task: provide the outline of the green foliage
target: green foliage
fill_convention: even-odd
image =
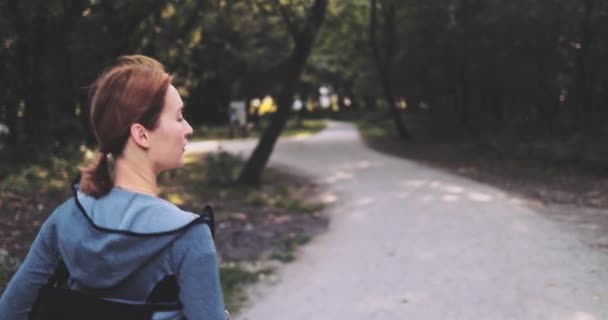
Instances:
[[[154,0],[127,1],[43,0],[0,1],[0,123],[10,127],[10,150],[29,148],[42,150],[49,146],[90,144],[93,139],[87,127],[87,88],[97,75],[120,54],[139,53],[150,55],[163,62],[172,73],[187,105],[186,116],[196,125],[226,123],[228,102],[234,99],[259,97],[269,94],[277,97],[295,43],[289,27],[304,31],[312,0],[273,1],[269,0],[236,1]],[[407,99],[408,113],[427,112],[418,107],[424,104],[435,116],[464,124],[471,123],[479,130],[500,131],[533,130],[540,127],[554,133],[567,129],[575,122],[601,131],[608,115],[606,110],[608,69],[600,67],[608,50],[608,42],[602,32],[608,29],[608,7],[605,2],[564,0],[557,5],[550,0],[476,1],[449,0],[406,1],[378,1],[380,12],[383,4],[394,4],[395,25],[394,66],[390,71],[394,97]],[[351,97],[357,106],[372,105],[379,93],[378,75],[374,71],[369,48],[369,0],[329,0],[325,21],[295,91],[316,101],[319,84],[330,84],[336,93]],[[390,34],[379,17],[379,37],[384,39]],[[30,160],[21,154],[14,162]],[[14,182],[20,186],[34,178]],[[210,136],[219,137],[225,134],[211,132]],[[596,7],[586,8],[585,3],[594,3]]]
[[[304,201],[292,195],[289,191],[280,189],[276,190],[251,190],[244,196],[244,203],[250,206],[256,207],[273,208],[285,210],[292,213],[311,214],[320,211],[323,207],[323,203],[310,202]]]
[[[310,191],[306,185],[298,186],[288,186],[284,183],[291,179],[269,169],[262,180],[262,184],[254,186],[235,183],[236,173],[243,164],[243,160],[239,157],[223,151],[204,155],[196,155],[187,157],[185,169],[162,173],[159,178],[159,185],[161,185],[160,196],[181,205],[193,202],[198,203],[197,199],[203,199],[207,202],[218,201],[222,203],[229,202],[231,207],[240,208],[260,208],[269,209],[296,214],[313,214],[324,208],[322,203],[307,199]]]
[[[362,135],[366,138],[376,138],[397,137],[398,135],[392,122],[385,114],[378,112],[373,113],[369,113],[360,117],[356,122],[358,128]]]
[[[228,290],[236,288],[243,285],[247,283],[251,283],[257,279],[256,273],[248,271],[241,267],[234,265],[227,265],[225,266],[221,266],[220,273],[220,277],[222,281],[222,286],[224,290]]]
[[[245,199],[245,203],[252,206],[256,207],[260,207],[267,206],[269,203],[265,194],[261,192],[260,192],[255,191],[248,194]]]
[[[225,151],[221,150],[217,152],[208,154],[206,158],[206,164],[205,169],[204,182],[209,185],[226,185],[233,184],[236,180],[244,164],[241,158]]]
[[[292,248],[284,248],[283,250],[279,251],[276,252],[272,254],[271,258],[282,262],[287,263],[291,262],[295,260],[295,254]]]
[[[8,252],[4,249],[0,249],[0,284],[5,285],[10,278],[18,268],[20,266],[20,262],[17,258],[10,256]],[[0,289],[4,289],[1,286]]]
[[[265,269],[257,271],[250,271],[236,264],[231,263],[229,264],[222,264],[220,267],[220,276],[222,288],[224,296],[224,300],[226,307],[231,313],[235,314],[239,311],[246,300],[246,296],[244,292],[244,286],[257,281],[262,276],[268,275],[273,272],[272,269]]]
[[[304,79],[312,83],[329,83],[341,94],[361,96],[373,94],[376,87],[376,78],[370,65],[368,43],[368,22],[369,0],[362,0],[340,1],[335,0],[329,2],[326,20],[317,41],[308,63],[308,72],[304,75]]]
[[[227,125],[210,125],[206,124],[198,127],[194,130],[193,135],[194,139],[209,140],[230,139],[230,127]]]
[[[321,203],[307,203],[297,199],[292,199],[283,203],[282,206],[283,208],[290,212],[298,213],[311,214],[321,211],[325,206]]]
[[[281,134],[281,137],[308,136],[319,132],[326,127],[326,121],[318,119],[303,119],[300,125],[296,119],[289,120]],[[230,130],[228,126],[220,126],[202,125],[194,131],[194,137],[198,139],[207,140],[213,140],[237,138],[243,138],[237,135],[233,138],[230,134]],[[247,138],[259,138],[263,130],[259,128],[256,128],[249,130]],[[267,124],[267,119],[261,119],[259,127],[264,128]]]
[[[220,269],[220,276],[222,287],[225,306],[232,313],[236,313],[242,306],[246,300],[246,296],[243,290],[243,286],[256,280],[256,274],[236,266],[222,266]]]
[[[302,235],[296,235],[294,234],[282,242],[280,246],[274,252],[271,257],[272,258],[285,263],[294,261],[296,257],[295,249],[296,250],[298,246],[304,245],[310,241],[310,237]]]
[[[20,193],[29,192],[32,190],[45,191],[43,190],[57,191],[64,190],[71,181],[79,173],[78,168],[83,165],[85,156],[90,150],[83,146],[79,149],[71,148],[65,148],[55,154],[35,154],[30,157],[29,161],[18,163],[8,161],[0,164],[0,193]]]
[[[326,128],[326,120],[310,119],[304,119],[299,126],[296,119],[288,121],[285,129],[283,130],[282,135],[284,137],[302,136],[306,136],[314,134],[319,132]]]

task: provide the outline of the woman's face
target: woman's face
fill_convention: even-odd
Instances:
[[[170,169],[182,167],[184,163],[184,154],[188,136],[192,134],[193,130],[187,121],[183,118],[183,102],[178,92],[174,86],[170,85],[165,96],[164,106],[160,115],[157,128],[150,132],[150,143],[149,154],[153,164],[157,173]]]

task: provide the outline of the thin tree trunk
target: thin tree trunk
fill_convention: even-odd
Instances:
[[[395,9],[393,1],[389,1],[388,7],[383,7],[382,10],[384,14],[384,34],[386,42],[386,47],[385,58],[382,59],[376,34],[377,28],[377,0],[371,0],[370,21],[369,39],[373,54],[373,58],[380,80],[385,98],[389,106],[390,113],[399,136],[404,139],[410,138],[410,134],[402,120],[400,111],[397,107],[391,84],[390,70],[392,70],[392,66],[394,54],[395,22]]]
[[[10,11],[9,18],[17,37],[16,46],[16,61],[13,73],[20,74],[25,74],[27,67],[27,44],[28,38],[27,25],[20,10],[18,0],[10,0],[7,6]],[[23,135],[23,130],[18,118],[18,111],[20,100],[23,96],[24,88],[24,79],[16,79],[8,84],[9,86],[6,100],[8,108],[8,126],[10,131],[9,144],[14,147],[18,147],[18,143]]]
[[[81,135],[74,135],[74,128],[79,125],[79,120],[75,112],[78,101],[78,85],[74,79],[75,75],[72,66],[71,36],[85,9],[88,1],[84,0],[63,0],[63,18],[59,21],[55,21],[54,38],[60,45],[59,47],[53,46],[56,55],[54,59],[57,63],[53,68],[58,71],[53,72],[58,81],[55,81],[55,92],[50,94],[55,97],[51,112],[58,116],[54,122],[53,131],[57,133],[53,136],[58,140],[64,143],[70,143]],[[52,83],[52,80],[47,79],[47,83]]]
[[[277,100],[278,110],[272,117],[269,125],[264,132],[238,179],[240,183],[254,184],[258,183],[262,173],[265,168],[276,143],[288,119],[292,106],[295,89],[300,77],[303,68],[310,53],[317,33],[324,20],[328,0],[316,0],[310,10],[310,17],[303,29],[293,34],[295,43],[295,46],[291,55],[285,66],[284,83]]]
[[[492,93],[491,104],[492,102],[492,107],[494,118],[496,125],[497,132],[502,132],[504,128],[504,92],[499,88],[495,88]]]
[[[558,99],[557,90],[553,84],[555,80],[552,76],[553,70],[551,64],[550,64],[553,45],[547,47],[540,43],[541,47],[536,49],[536,66],[538,74],[538,92],[536,95],[536,101],[540,115],[543,120],[544,127],[548,132],[552,132],[553,128],[554,122],[558,114]]]
[[[45,98],[48,94],[42,79],[39,74],[40,70],[45,67],[41,61],[47,52],[44,43],[48,25],[47,12],[48,8],[42,3],[35,8],[36,14],[35,25],[31,27],[30,37],[27,39],[29,60],[27,64],[27,69],[24,73],[29,80],[26,84],[26,95],[24,98],[26,102],[24,112],[24,130],[27,136],[28,142],[43,143],[50,139],[48,129],[53,120],[49,120],[50,115],[48,106],[45,102]]]
[[[581,24],[582,39],[580,43],[580,47],[577,53],[575,80],[575,91],[574,104],[576,119],[576,128],[580,130],[587,127],[592,118],[591,96],[592,94],[588,89],[588,84],[587,63],[589,59],[589,50],[593,40],[592,19],[592,15],[595,4],[595,0],[585,0],[583,17]]]
[[[461,16],[463,28],[462,58],[461,67],[461,85],[459,119],[462,126],[470,133],[473,131],[471,123],[470,106],[471,83],[470,48],[471,31],[470,24],[470,4],[469,0],[461,0]]]

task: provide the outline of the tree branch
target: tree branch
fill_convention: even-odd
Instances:
[[[294,38],[298,37],[298,36],[300,32],[297,27],[293,21],[292,17],[289,14],[285,6],[281,5],[280,0],[274,0],[273,2],[275,7],[279,13],[280,13],[283,20],[287,27],[287,28]]]
[[[385,57],[385,65],[389,67],[392,63],[394,55],[395,21],[395,8],[394,1],[390,1],[390,3],[383,6],[384,18],[385,19],[384,24],[385,29],[384,30],[386,46]]]

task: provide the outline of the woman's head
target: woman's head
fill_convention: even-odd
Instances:
[[[170,84],[170,76],[159,68],[137,63],[120,65],[110,68],[97,79],[94,86],[94,92],[91,96],[90,107],[90,112],[92,128],[102,152],[109,153],[115,156],[120,155],[130,133],[130,126],[134,123],[138,123],[151,130],[155,128],[164,103],[164,97]]]
[[[179,155],[179,161],[168,161],[161,156],[172,156],[177,152],[167,152],[166,148],[176,148],[175,144],[185,144],[186,136],[191,133],[191,128],[180,114],[183,104],[179,95],[171,83],[171,76],[165,72],[164,67],[154,59],[143,56],[125,56],[118,59],[117,64],[105,70],[92,85],[90,95],[90,117],[93,132],[99,144],[100,151],[96,161],[82,171],[81,191],[94,196],[100,196],[108,192],[112,185],[107,162],[107,154],[111,154],[115,157],[121,157],[128,142],[146,151],[157,172],[181,165],[182,154]],[[168,112],[176,118],[175,123],[170,122]],[[178,142],[178,133],[181,137]]]

